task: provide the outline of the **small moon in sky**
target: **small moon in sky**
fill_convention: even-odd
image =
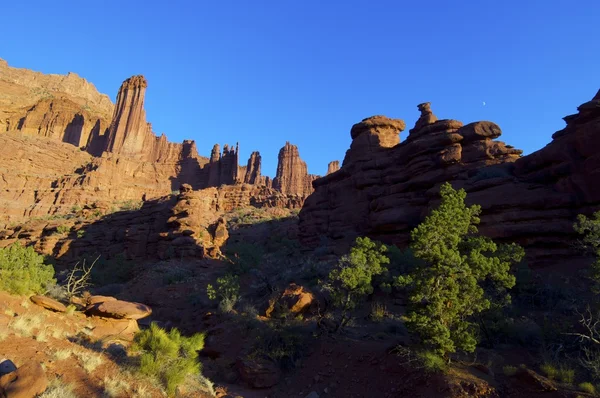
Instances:
[[[485,106],[486,104],[485,100],[484,102],[483,100],[482,105]]]

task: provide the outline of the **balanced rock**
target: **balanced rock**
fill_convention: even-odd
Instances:
[[[91,315],[109,318],[122,319],[129,319],[136,320],[144,318],[151,315],[152,311],[150,307],[140,303],[130,302],[118,300],[112,300],[98,303],[88,306],[85,311],[87,315]]]
[[[30,300],[37,305],[49,310],[57,312],[64,312],[67,310],[66,306],[56,300],[45,296],[39,295],[30,296]]]
[[[0,376],[0,393],[3,397],[10,398],[32,398],[44,392],[48,385],[48,381],[42,366],[37,362],[30,361],[21,366],[16,370],[10,373]]]

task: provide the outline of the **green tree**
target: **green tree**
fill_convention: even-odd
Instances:
[[[515,286],[515,278],[510,272],[511,265],[524,257],[524,250],[516,244],[498,245],[488,238],[478,235],[477,226],[481,209],[479,205],[465,206],[466,192],[462,189],[456,192],[448,182],[441,186],[441,203],[411,234],[412,241],[411,248],[415,257],[423,261],[411,274],[396,278],[397,285],[409,287],[411,306],[407,316],[407,328],[419,335],[423,344],[443,357],[458,350],[473,352],[477,343],[477,329],[472,317],[490,308],[492,304],[501,305],[511,301],[507,290]]]
[[[52,265],[44,264],[44,256],[40,255],[31,247],[23,247],[18,241],[10,246],[0,249],[0,289],[8,292],[12,294],[44,293],[57,282],[54,278],[54,269]]]
[[[335,305],[342,310],[341,320],[338,325],[338,330],[347,324],[349,320],[349,312],[369,294],[373,292],[372,280],[374,276],[379,275],[387,271],[384,265],[390,262],[389,258],[385,255],[387,249],[386,245],[375,243],[367,237],[362,238],[358,237],[349,254],[343,256],[339,261],[337,265],[329,274],[329,282],[326,286],[331,293]]]
[[[594,213],[592,218],[589,218],[582,214],[578,215],[577,220],[573,227],[575,231],[583,236],[581,243],[583,247],[589,250],[596,256],[596,260],[591,265],[590,276],[593,282],[592,291],[596,294],[600,294],[600,211]]]
[[[200,333],[195,334],[190,337],[181,336],[180,332],[175,328],[168,332],[159,327],[156,323],[152,323],[149,329],[138,332],[135,336],[131,350],[133,354],[139,354],[139,370],[142,374],[159,379],[163,384],[169,396],[175,395],[178,386],[182,384],[189,375],[201,375],[201,364],[197,361],[198,353],[204,346],[205,335]]]

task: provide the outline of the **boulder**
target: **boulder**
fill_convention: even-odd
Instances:
[[[39,295],[30,296],[30,300],[37,305],[49,310],[57,312],[66,312],[66,306],[56,300],[45,296]]]
[[[116,298],[111,296],[94,295],[86,298],[86,304],[88,305],[92,305],[100,303],[102,303],[110,301],[114,301],[118,300]]]
[[[139,303],[116,300],[111,300],[90,305],[85,310],[86,314],[108,318],[137,320],[149,316],[152,312],[151,308],[146,305]]]
[[[245,381],[250,387],[258,389],[269,388],[277,384],[281,377],[281,372],[278,366],[274,363],[270,361],[258,359],[257,360],[253,360],[246,358],[239,358],[236,362],[236,368],[241,379]]]
[[[48,381],[42,366],[37,362],[30,361],[26,363],[13,372],[0,376],[0,392],[3,392],[5,397],[10,398],[32,398],[44,392],[48,385]]]
[[[136,333],[140,330],[137,321],[133,319],[117,319],[92,316],[90,320],[93,326],[90,337],[94,341],[113,339],[128,341],[132,341]]]
[[[266,311],[265,315],[268,317],[273,317],[283,313],[290,313],[293,315],[297,315],[309,309],[315,300],[313,294],[308,291],[303,287],[292,282],[277,299],[271,301],[269,306]]]

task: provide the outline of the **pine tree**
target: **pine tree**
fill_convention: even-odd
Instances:
[[[411,248],[416,258],[423,261],[410,275],[398,277],[395,285],[409,287],[411,305],[407,317],[407,328],[419,335],[423,344],[443,357],[458,350],[473,352],[477,343],[477,328],[472,319],[493,304],[501,305],[511,301],[507,290],[515,286],[515,278],[510,271],[511,265],[524,257],[524,250],[516,244],[498,245],[488,238],[478,235],[477,226],[481,209],[478,205],[469,206],[465,204],[466,192],[462,189],[456,192],[448,182],[441,186],[441,203],[411,234],[412,241]]]

